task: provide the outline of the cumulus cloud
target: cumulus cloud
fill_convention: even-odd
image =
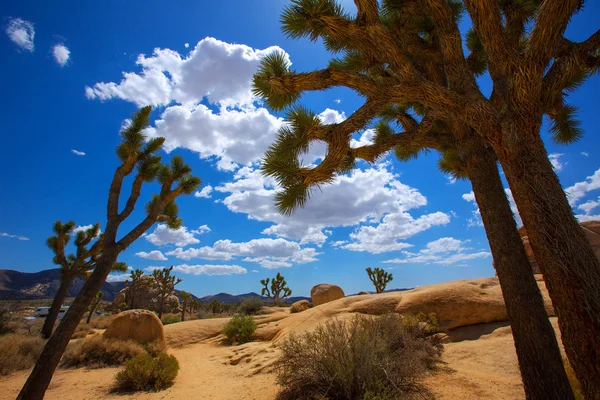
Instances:
[[[237,265],[191,265],[184,264],[180,265],[173,266],[173,271],[178,272],[183,274],[217,276],[238,275],[247,273],[246,269]],[[149,272],[158,269],[162,269],[165,267],[149,267],[145,270]]]
[[[337,99],[335,99],[334,102],[338,104],[340,104],[342,100],[339,98]]]
[[[211,230],[206,224],[204,225],[203,225],[194,230],[191,230],[190,232],[197,235],[201,235],[212,231]]]
[[[356,148],[360,147],[374,144],[373,139],[376,133],[374,129],[366,129],[360,136],[358,140],[354,139],[351,139],[350,143],[350,147],[352,148]]]
[[[575,206],[582,198],[586,196],[588,192],[595,190],[600,189],[600,169],[597,169],[593,175],[586,177],[585,181],[578,182],[571,186],[565,189],[569,202],[571,206]]]
[[[141,252],[135,253],[135,255],[141,258],[150,260],[163,261],[167,260],[167,259],[163,254],[162,252],[157,250],[152,250],[154,251],[146,252]]]
[[[84,232],[88,232],[86,231],[90,229],[94,226],[91,224],[88,225],[80,226],[75,227],[71,232],[73,233],[71,234],[76,234],[81,231]],[[102,232],[99,229],[98,235],[95,237],[99,237]]]
[[[589,153],[585,152],[581,152],[580,154],[586,157],[589,157]]]
[[[33,23],[27,21],[20,18],[10,18],[8,24],[6,28],[6,33],[11,40],[21,49],[26,50],[30,52],[34,52],[34,40],[35,32],[34,28]]]
[[[185,43],[184,46],[185,48],[189,48],[190,44],[189,43]]]
[[[4,237],[17,239],[22,241],[26,241],[30,240],[30,239],[24,236],[15,235],[13,234],[9,234],[5,232],[0,232],[0,237]]]
[[[213,187],[209,185],[203,187],[201,191],[196,191],[193,195],[197,198],[211,198],[211,192],[213,191]]]
[[[385,261],[382,263],[391,264],[399,264],[416,263],[433,264],[450,265],[469,260],[491,257],[491,253],[487,251],[480,251],[472,252],[472,249],[463,245],[469,241],[463,241],[450,237],[445,237],[428,243],[425,248],[416,253],[402,251],[406,258],[397,258]]]
[[[56,44],[52,49],[52,54],[56,62],[62,67],[64,67],[67,63],[70,57],[70,50],[63,44]]]
[[[201,243],[199,239],[195,238],[194,233],[188,231],[187,227],[183,226],[175,230],[171,229],[165,224],[159,224],[152,233],[145,236],[146,240],[155,245],[160,246],[168,244],[174,244],[180,247],[184,247],[188,245]]]
[[[124,282],[130,278],[130,274],[124,273],[122,274],[109,274],[106,280],[108,282]]]
[[[75,149],[71,149],[71,153],[75,154],[73,155],[81,156],[85,156],[86,154],[85,152],[76,150]]]
[[[560,158],[565,155],[561,153],[552,153],[548,155],[548,157],[552,165],[556,172],[559,172],[563,170],[563,168],[569,163],[563,162]]]

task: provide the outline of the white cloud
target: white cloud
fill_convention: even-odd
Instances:
[[[375,135],[376,131],[373,129],[366,129],[360,136],[358,140],[354,139],[351,139],[350,143],[350,147],[352,148],[356,148],[360,147],[374,144],[373,139]]]
[[[463,241],[450,237],[445,237],[428,243],[425,248],[417,253],[413,253],[405,251],[403,252],[406,257],[401,259],[397,258],[385,261],[382,263],[391,264],[421,263],[428,264],[434,264],[449,265],[473,259],[486,258],[491,257],[491,252],[485,251],[469,252],[473,250],[463,245],[469,241]]]
[[[345,112],[341,112],[333,109],[327,108],[325,110],[318,115],[323,124],[335,124],[343,122],[346,118]]]
[[[203,187],[201,191],[196,191],[193,195],[197,198],[211,198],[211,192],[213,191],[213,187],[209,185]]]
[[[88,232],[86,231],[90,229],[94,226],[91,224],[83,226],[78,226],[74,228],[71,232],[74,234],[76,234],[81,231],[84,232]],[[102,233],[100,229],[97,236],[98,238],[101,233]]]
[[[67,63],[70,57],[70,50],[63,44],[56,44],[52,49],[52,54],[56,62],[62,67],[64,67]]]
[[[124,282],[129,279],[130,279],[130,274],[124,273],[122,274],[109,274],[106,280],[108,282]]]
[[[188,260],[195,258],[205,259],[210,260],[229,260],[232,258],[232,254],[215,251],[212,247],[206,246],[199,248],[191,248],[184,250],[180,247],[166,253],[166,255],[170,256],[174,256],[179,259]]]
[[[471,192],[463,194],[462,196],[463,200],[468,201],[466,202],[471,202],[475,203],[476,200],[475,199],[474,193],[472,190]]]
[[[201,235],[212,231],[211,230],[206,224],[199,227],[195,230],[191,230],[190,232],[194,234]]]
[[[588,214],[594,209],[599,206],[600,206],[600,199],[599,197],[598,201],[590,200],[584,203],[579,205],[577,208],[583,211],[587,214]]]
[[[447,184],[455,184],[457,180],[457,178],[455,176],[448,174],[446,176],[447,182],[448,180]]]
[[[581,152],[580,154],[586,157],[589,157],[589,153],[585,152]]]
[[[11,234],[9,234],[5,232],[0,232],[0,237],[14,238],[19,240],[22,241],[26,241],[30,240],[29,238],[22,236]]]
[[[600,189],[600,169],[597,169],[593,175],[587,177],[584,181],[575,183],[575,184],[565,189],[569,202],[571,206],[575,206],[579,200],[583,198],[589,191]]]
[[[168,244],[175,244],[176,246],[183,247],[188,245],[200,243],[200,241],[194,237],[194,233],[188,232],[187,227],[183,226],[175,230],[171,229],[165,224],[159,224],[152,233],[145,236],[146,240],[155,245],[160,246]]]
[[[71,149],[71,152],[76,155],[79,156],[85,156],[86,154],[85,152],[76,150],[75,149]]]
[[[135,255],[141,258],[150,260],[163,261],[167,260],[167,259],[160,250],[153,250],[153,251],[147,252],[141,252],[135,253]]]
[[[255,273],[259,273],[259,271],[257,270],[253,270],[250,272]]]
[[[190,44],[189,43],[185,43],[184,46],[185,48],[189,48]]]
[[[198,275],[218,276],[246,274],[247,270],[241,266],[235,265],[191,265],[184,264],[180,265],[173,266],[173,271],[185,274]],[[153,269],[157,269],[154,266]]]
[[[339,98],[337,99],[335,99],[334,102],[338,104],[340,104],[342,100]]]
[[[560,158],[565,155],[561,153],[553,153],[548,155],[548,157],[552,165],[556,172],[558,172],[562,171],[564,167],[568,164],[561,161]]]
[[[228,106],[241,105],[250,105],[253,101],[251,90],[251,80],[262,58],[276,50],[284,51],[275,45],[262,50],[252,48],[242,44],[231,44],[210,37],[198,41],[195,48],[184,58],[177,51],[156,48],[151,56],[140,55],[136,62],[141,68],[140,73],[124,72],[121,82],[96,83],[93,87],[86,87],[86,97],[102,100],[117,98],[133,102],[139,106],[152,105],[167,105],[173,102],[181,104],[196,104],[205,98],[211,103]]]
[[[33,23],[19,18],[11,18],[6,28],[6,33],[13,42],[22,49],[32,52],[34,51],[34,40],[35,32],[34,28]]]

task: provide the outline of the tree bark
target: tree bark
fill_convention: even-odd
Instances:
[[[554,330],[547,316],[543,299],[534,276],[503,187],[496,162],[496,158],[492,151],[482,146],[476,146],[466,158],[467,171],[482,218],[493,257],[509,318],[527,400],[563,400],[574,399],[572,390],[564,368],[563,362]]]
[[[600,399],[600,263],[585,235],[574,216],[565,194],[548,158],[544,145],[538,134],[538,125],[519,121],[505,128],[520,134],[505,135],[517,143],[510,143],[510,151],[497,150],[500,159],[537,261],[544,275],[548,290],[558,317],[564,347],[570,362],[581,384],[585,399]]]
[[[47,339],[51,337],[53,329],[55,324],[61,308],[68,294],[68,290],[74,279],[75,278],[66,274],[61,277],[61,283],[50,308],[47,316],[45,320],[42,328],[41,333],[42,338]]]
[[[100,301],[99,299],[98,301],[97,301],[93,303],[89,313],[88,317],[86,321],[86,324],[89,324],[93,315]]]
[[[110,272],[117,258],[118,253],[109,251],[105,249],[105,251],[98,261],[95,269],[70,307],[62,321],[46,344],[37,362],[16,400],[42,400],[54,373],[67,346],[80,321]]]

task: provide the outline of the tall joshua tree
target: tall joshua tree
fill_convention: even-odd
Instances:
[[[101,240],[97,240],[89,250],[88,245],[94,240],[101,237],[99,223],[84,231],[77,231],[74,242],[76,249],[75,254],[65,255],[65,248],[69,243],[75,224],[73,221],[63,223],[56,221],[53,228],[55,235],[47,238],[47,245],[54,253],[53,262],[60,266],[60,285],[43,325],[41,332],[43,338],[50,338],[62,305],[67,297],[69,288],[74,280],[77,276],[88,277],[90,272],[95,268],[97,258],[102,253],[102,244]],[[125,272],[127,267],[124,263],[116,263],[113,267],[113,271]]]
[[[85,323],[89,324],[94,313],[96,309],[103,297],[103,292],[98,292],[94,300],[90,306],[88,317]]]
[[[79,322],[114,266],[118,256],[145,232],[157,222],[165,222],[170,227],[175,229],[181,226],[182,221],[178,216],[178,209],[175,201],[178,196],[193,193],[200,185],[200,179],[191,175],[191,168],[178,156],[171,157],[171,164],[161,164],[161,156],[156,155],[164,143],[164,138],[155,138],[147,141],[143,131],[148,125],[151,107],[145,107],[133,115],[131,124],[121,131],[122,140],[116,150],[120,162],[113,176],[108,195],[107,216],[104,234],[100,240],[102,251],[96,260],[96,266],[54,333],[45,346],[27,381],[19,394],[18,399],[39,400],[43,398],[55,370]],[[138,221],[128,220],[137,204],[144,184],[157,181],[160,186],[159,192],[153,196],[146,206],[146,215]],[[133,182],[124,208],[120,210],[120,199],[123,189],[123,179],[133,174]],[[124,221],[133,228],[118,236],[118,231]]]
[[[383,1],[381,7],[376,0],[355,0],[358,13],[354,16],[347,14],[332,0],[295,0],[283,13],[284,32],[293,38],[308,37],[312,40],[322,39],[329,50],[342,53],[342,57],[331,62],[328,68],[308,73],[293,73],[282,56],[271,56],[255,79],[255,93],[265,97],[272,108],[281,109],[296,101],[302,92],[340,86],[350,87],[368,100],[349,119],[356,120],[377,114],[377,99],[396,104],[415,103],[453,126],[460,126],[468,137],[481,138],[501,163],[543,273],[557,314],[566,351],[587,397],[595,399],[600,395],[600,319],[600,264],[577,222],[548,159],[540,134],[541,117],[546,114],[553,123],[552,130],[557,140],[576,138],[581,134],[574,119],[574,108],[565,102],[565,92],[576,87],[599,67],[600,30],[581,43],[564,39],[564,32],[572,15],[582,7],[583,1],[464,0],[465,5],[475,28],[466,38],[470,54],[465,56],[457,21],[463,10],[462,3],[452,0]],[[336,164],[330,158],[311,171],[296,166],[287,172],[297,198],[306,201],[309,189]],[[474,75],[488,70],[494,87],[488,98],[479,89]],[[363,71],[345,70],[346,65],[366,60]],[[335,154],[335,158],[349,158],[347,149]],[[344,136],[355,130],[347,124],[348,129],[337,134]],[[443,84],[431,77],[442,74]],[[358,51],[362,56],[356,62],[354,56]],[[303,141],[325,138],[303,137]],[[441,60],[442,70],[435,70]]]
[[[374,285],[376,289],[376,293],[382,293],[385,289],[388,283],[393,280],[393,275],[384,270],[380,268],[375,268],[374,271],[371,267],[367,267],[366,271],[371,281]]]
[[[263,286],[261,294],[262,296],[266,296],[273,301],[274,305],[279,305],[284,298],[291,296],[292,290],[287,287],[287,283],[282,275],[278,272],[276,276],[272,279],[268,278],[261,280],[260,282]]]
[[[191,294],[187,292],[181,291],[179,294],[182,300],[181,311],[181,322],[185,321],[185,313],[187,310],[190,315],[193,312],[192,303],[193,298]]]
[[[136,304],[135,301],[135,297],[139,290],[143,288],[150,283],[141,278],[144,276],[144,272],[139,269],[130,272],[130,280],[125,281],[125,284],[129,289],[130,302],[129,307],[130,309],[134,309]]]
[[[159,313],[159,319],[161,319],[164,311],[164,306],[166,301],[169,296],[174,294],[175,286],[181,282],[182,280],[178,278],[171,274],[173,267],[173,266],[168,268],[158,269],[153,271],[153,286],[157,291],[158,298],[159,304],[158,303]],[[182,317],[183,319],[183,312]]]

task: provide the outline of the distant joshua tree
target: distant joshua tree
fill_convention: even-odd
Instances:
[[[96,295],[96,297],[93,303],[91,304],[89,314],[86,323],[89,324],[94,313],[96,309],[103,297],[103,292],[98,292]]]
[[[162,319],[164,308],[165,302],[168,297],[174,293],[175,287],[178,284],[183,280],[172,275],[171,274],[174,266],[170,266],[172,267],[162,269],[154,270],[153,275],[154,279],[153,286],[157,291],[158,298],[159,302],[159,319]],[[182,316],[183,319],[183,313]]]
[[[369,278],[374,285],[377,293],[382,293],[386,289],[387,283],[393,280],[393,275],[380,268],[375,268],[374,270],[369,267],[365,269],[368,274]]]
[[[144,275],[143,271],[139,269],[135,269],[137,270],[132,271],[130,275],[130,281],[128,280],[124,283],[129,289],[130,302],[129,306],[130,310],[135,308],[135,296],[138,290],[144,287],[150,283],[145,280],[141,279]]]
[[[149,139],[143,134],[148,125],[152,107],[145,107],[133,115],[130,124],[121,131],[121,141],[116,150],[119,160],[119,164],[112,178],[108,195],[105,232],[89,251],[89,258],[95,257],[95,268],[54,333],[45,346],[27,381],[19,394],[18,399],[41,400],[77,326],[116,263],[118,256],[157,222],[163,222],[173,229],[179,228],[182,224],[175,201],[180,195],[188,195],[197,190],[201,182],[199,178],[191,175],[191,168],[178,156],[173,156],[169,165],[161,164],[161,156],[157,155],[164,143],[165,138],[155,138]],[[130,219],[139,199],[144,185],[156,181],[160,186],[158,191],[146,205],[145,215],[136,222]],[[126,201],[122,202],[123,182],[128,175],[133,177],[129,194]],[[62,227],[57,234],[57,248],[61,248],[63,239],[69,230]],[[85,234],[81,241],[88,240]],[[81,187],[86,182],[80,182]],[[125,226],[120,226],[127,220]],[[133,227],[130,231],[127,227]],[[99,184],[95,181],[90,183]]]
[[[84,231],[78,231],[75,235],[76,254],[65,255],[65,248],[69,242],[75,226],[75,222],[71,221],[64,224],[57,220],[54,224],[53,228],[55,235],[47,238],[47,245],[54,253],[53,262],[60,266],[60,286],[55,296],[41,330],[42,337],[46,339],[50,337],[61,308],[68,294],[69,288],[77,276],[81,276],[85,278],[89,277],[90,273],[96,266],[96,262],[102,251],[102,237],[99,223]],[[116,262],[113,266],[112,271],[126,272],[127,268],[126,263]],[[88,245],[93,241],[95,241],[89,250]]]
[[[284,298],[291,296],[292,290],[287,287],[287,283],[284,277],[279,273],[277,273],[276,277],[271,280],[267,278],[260,281],[263,286],[262,291],[262,296],[266,296],[273,301],[274,305],[279,305]],[[270,284],[270,291],[269,288],[269,282]]]
[[[185,321],[185,315],[186,309],[190,315],[192,312],[192,304],[193,298],[191,294],[187,292],[181,291],[179,294],[182,300],[181,311],[181,322]]]

